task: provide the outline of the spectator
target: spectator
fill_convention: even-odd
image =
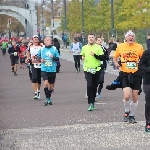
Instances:
[[[150,35],[148,35],[147,38],[146,42],[147,50],[150,50]]]

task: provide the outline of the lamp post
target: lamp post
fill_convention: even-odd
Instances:
[[[82,45],[86,44],[85,43],[84,32],[84,0],[82,0],[82,8],[81,6],[82,12]]]
[[[114,4],[113,0],[110,1],[111,5],[111,27],[112,37],[114,37]]]
[[[64,0],[64,31],[68,30],[67,29],[67,25],[66,12],[66,0]]]
[[[52,14],[52,41],[53,43],[54,33],[54,4],[53,0],[51,0],[51,4]]]
[[[44,19],[43,14],[44,16],[43,12],[44,14],[44,6],[45,8],[44,0],[42,0],[42,38],[44,38]]]

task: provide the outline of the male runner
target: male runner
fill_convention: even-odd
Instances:
[[[27,55],[27,59],[26,61],[27,63],[30,59],[32,63],[31,65],[32,79],[32,86],[35,93],[34,94],[33,100],[34,99],[40,99],[40,95],[41,79],[41,64],[37,57],[38,52],[42,47],[39,43],[39,39],[37,35],[34,35],[33,38],[32,42],[34,43],[32,44],[28,47]]]
[[[57,47],[52,46],[52,38],[50,37],[46,37],[44,40],[45,46],[44,48],[38,51],[38,58],[40,58],[41,62],[41,67],[42,75],[44,82],[44,90],[46,98],[46,102],[44,102],[45,106],[49,105],[48,104],[52,105],[51,94],[52,93],[55,80],[56,76],[56,69],[57,63],[55,62],[59,60],[59,54],[57,49],[55,48]]]
[[[70,49],[73,55],[75,64],[75,68],[78,74],[79,71],[80,73],[80,58],[81,58],[80,54],[82,47],[83,46],[79,43],[77,38],[74,38],[74,42],[71,44],[71,48]]]
[[[104,56],[105,54],[105,58],[102,62],[101,60],[101,65],[100,76],[98,82],[98,83],[97,98],[101,98],[101,91],[103,87],[104,81],[105,70],[107,65],[105,64],[108,62],[105,62],[109,60],[109,57],[107,49],[103,46],[102,45],[102,39],[99,37],[96,38],[96,42],[99,46],[100,44],[100,46],[103,50]]]
[[[1,48],[3,56],[7,55],[6,54],[6,50],[8,46],[8,44],[5,39],[1,44],[2,44]]]
[[[17,46],[15,41],[12,41],[12,46],[10,47],[9,48],[8,52],[11,56],[11,60],[12,72],[14,72],[14,76],[17,76],[17,72],[16,74],[17,71],[17,67],[19,58],[19,53],[23,53],[22,52],[18,46]]]
[[[98,83],[99,76],[100,74],[101,66],[100,60],[104,60],[104,55],[103,51],[101,47],[95,43],[95,38],[94,34],[89,34],[88,37],[88,44],[82,47],[82,51],[81,52],[82,58],[84,61],[84,68],[85,78],[87,82],[87,90],[88,102],[89,106],[88,107],[88,111],[90,111],[95,110],[94,101],[95,103],[96,94]]]
[[[124,122],[135,123],[136,123],[135,118],[135,112],[137,108],[138,102],[138,93],[141,86],[142,78],[141,72],[139,70],[139,65],[138,67],[139,61],[143,53],[143,47],[139,44],[135,42],[135,35],[130,29],[126,34],[125,36],[126,42],[118,45],[115,53],[114,54],[113,60],[116,67],[120,67],[121,71],[120,73],[121,79],[122,89],[123,87],[124,98],[123,100],[125,109],[124,118]],[[121,65],[121,66],[119,65],[117,61],[118,57],[120,57]],[[132,91],[132,101],[130,101],[131,89]]]

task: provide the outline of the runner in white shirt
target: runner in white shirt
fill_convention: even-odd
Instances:
[[[37,57],[38,53],[38,51],[43,47],[41,46],[43,45],[39,44],[39,39],[37,35],[34,35],[33,38],[32,42],[34,43],[32,44],[28,47],[27,56],[27,61],[31,60],[32,65],[31,63],[32,80],[32,86],[35,93],[33,99],[38,99],[40,98],[40,94],[41,80],[41,63]]]
[[[73,55],[75,63],[75,67],[77,71],[77,73],[80,72],[80,58],[81,58],[80,54],[82,47],[82,46],[78,41],[77,43],[77,38],[74,38],[74,42],[71,44],[71,48],[70,49]]]

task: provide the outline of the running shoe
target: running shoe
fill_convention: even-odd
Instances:
[[[38,99],[38,95],[36,93],[33,98],[33,99],[37,100]]]
[[[92,104],[92,110],[95,110],[96,109],[94,104]]]
[[[96,96],[98,99],[102,98],[102,96],[101,95],[97,93]]]
[[[14,72],[14,76],[17,76],[17,74],[18,73]]]
[[[88,109],[88,111],[93,111],[93,104],[89,104]]]
[[[150,124],[149,124],[145,126],[145,130],[146,132],[150,132]]]
[[[129,120],[129,112],[125,112],[123,117],[123,121],[126,122],[130,121]]]
[[[134,116],[129,116],[129,123],[133,123],[131,124],[137,123]]]
[[[45,106],[50,105],[52,105],[52,102],[50,98],[46,98],[46,101],[44,103]]]
[[[38,98],[39,100],[40,98],[40,92],[37,92]]]

